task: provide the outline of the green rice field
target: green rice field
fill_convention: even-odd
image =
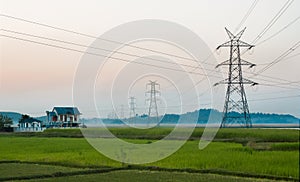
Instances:
[[[49,181],[72,181],[72,179],[83,179],[79,181],[96,181],[100,179],[106,180],[117,181],[128,179],[135,182],[144,177],[146,181],[158,181],[154,179],[160,179],[165,181],[183,181],[179,179],[187,179],[187,181],[257,181],[286,180],[299,181],[299,130],[269,129],[221,129],[218,133],[214,141],[203,150],[199,150],[198,145],[203,129],[197,128],[190,139],[176,152],[172,155],[162,160],[153,163],[141,165],[133,165],[121,163],[110,159],[98,152],[83,138],[78,129],[59,129],[47,130],[42,133],[0,133],[0,181],[11,180],[22,180],[28,181],[32,180]],[[133,143],[151,143],[167,134],[172,130],[169,128],[159,128],[153,129],[143,132],[137,130],[126,128],[112,128],[111,131],[118,136]],[[172,176],[177,176],[173,180]]]

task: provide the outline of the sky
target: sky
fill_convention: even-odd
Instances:
[[[136,0],[124,1],[120,0],[100,1],[61,1],[55,0],[47,1],[29,0],[25,1],[7,0],[0,0],[1,14],[8,15],[54,26],[98,37],[116,27],[123,24],[134,21],[148,19],[166,20],[183,26],[198,35],[214,54],[211,60],[215,60],[219,63],[227,59],[229,55],[228,49],[223,49],[219,52],[215,52],[216,47],[228,40],[224,27],[234,32],[254,1],[250,0],[245,1],[233,0],[192,0],[188,1],[170,0],[161,1],[157,0],[145,1]],[[75,105],[73,95],[73,85],[77,70],[84,55],[85,48],[52,42],[15,34],[1,30],[0,34],[20,37],[79,49],[84,52],[77,52],[60,49],[17,40],[1,36],[0,61],[0,110],[21,112],[36,116],[45,115],[45,110],[50,110],[55,106],[70,106]],[[108,115],[114,108],[120,115],[122,104],[125,109],[125,115],[129,115],[128,102],[128,97],[133,95],[137,98],[136,102],[137,112],[141,114],[147,112],[147,105],[145,92],[149,91],[146,85],[150,80],[157,80],[160,84],[161,98],[159,102],[160,112],[176,113],[192,111],[198,108],[210,107],[210,100],[208,82],[199,85],[187,95],[183,101],[177,99],[195,83],[203,78],[194,75],[191,82],[180,79],[188,73],[176,74],[172,71],[158,71],[154,68],[147,70],[151,72],[155,71],[156,75],[142,77],[145,72],[135,75],[138,70],[146,71],[148,68],[116,61],[103,65],[102,70],[98,69],[98,76],[95,82],[95,94],[94,98],[102,116]],[[260,112],[290,114],[300,117],[300,74],[299,69],[300,65],[299,56],[300,49],[296,49],[285,59],[276,64],[252,80],[262,84],[254,87],[245,86],[250,112]],[[298,20],[272,38],[263,43],[256,46],[251,52],[243,55],[243,59],[257,64],[256,68],[252,69],[245,68],[244,76],[247,78],[252,77],[254,72],[259,70],[282,54],[299,41],[300,21]],[[256,6],[241,27],[247,27],[241,39],[250,44],[279,11],[287,1],[281,0],[259,0]],[[81,36],[0,16],[2,29],[42,36],[88,45],[95,43],[95,38]],[[293,1],[289,7],[260,39],[258,43],[273,35],[294,20],[299,16],[300,1]],[[182,56],[186,54],[169,44],[157,41],[145,40],[131,44]],[[142,52],[124,46],[117,48],[121,51],[153,58],[170,60],[170,57]],[[221,110],[224,103],[225,86],[218,88],[218,109]],[[94,117],[96,113],[91,105],[80,109],[84,117]],[[200,98],[201,104],[195,99],[195,95],[203,93]],[[181,60],[181,64],[193,65],[194,63]],[[224,78],[228,68],[221,68]],[[183,110],[176,106],[181,104],[185,106]],[[113,86],[113,90],[109,89],[107,85]],[[156,62],[158,66],[163,65]],[[198,70],[202,72],[206,70]]]

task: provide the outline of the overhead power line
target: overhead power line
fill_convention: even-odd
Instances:
[[[84,45],[66,41],[51,38],[34,35],[30,34],[13,31],[4,29],[0,29],[3,31],[20,34],[22,35],[34,37],[52,41],[55,41],[72,45],[86,47],[90,47],[85,45]],[[5,37],[11,38],[15,39],[29,42],[57,48],[65,49],[66,50],[78,52],[82,53],[86,53],[86,51],[83,51],[66,47],[60,46],[57,45],[44,43],[26,39],[9,36],[3,35]],[[189,67],[194,69],[191,71],[186,71],[187,73],[198,74],[198,72],[193,71],[201,67],[199,66],[192,66],[185,64],[176,63],[162,60],[154,59],[153,60],[174,64],[177,64],[183,66]],[[205,75],[209,76],[210,74],[214,72],[220,72],[216,70],[206,69],[205,70],[210,72],[206,74],[200,74],[199,72],[199,75]],[[87,54],[91,54],[97,56],[105,57],[107,56],[95,53],[87,52]],[[121,58],[111,57],[113,59],[119,60],[127,62],[131,61],[127,60]],[[264,79],[256,79],[266,81],[273,83],[280,83],[282,82],[268,80]],[[184,70],[173,69],[160,66],[160,68],[165,69],[170,69],[176,71],[182,71]],[[281,78],[276,78],[268,76],[260,75],[261,76],[277,80]],[[198,82],[197,82],[195,86],[199,84],[206,79],[203,79]],[[147,64],[145,65],[151,66],[158,67],[158,65]],[[91,48],[102,50],[102,48],[97,47],[93,47]],[[136,55],[132,55],[133,56],[139,57],[144,59],[148,59],[143,57]],[[128,55],[126,53],[115,51],[114,52],[123,53],[123,54]],[[211,54],[205,59],[207,59],[213,55]],[[105,49],[105,50],[113,52],[110,50]],[[286,81],[288,80],[280,79]],[[215,75],[212,76],[216,77]]]
[[[54,26],[41,23],[16,17],[8,15],[0,14],[0,16],[1,16],[14,19],[21,21],[47,27],[50,28],[67,32],[75,34],[79,34],[79,35],[88,37],[93,38],[98,38],[98,37],[91,35],[86,34],[62,28]],[[193,70],[188,72],[191,73],[196,74],[196,72],[193,72],[195,70],[201,67],[199,66],[195,66],[195,67],[187,65],[188,64],[182,64],[180,65],[185,66],[193,68]],[[271,78],[269,79],[288,81],[281,78],[272,77],[260,74],[261,75],[256,75],[259,76]],[[206,61],[214,54],[212,53],[204,60],[200,63],[202,63],[210,65],[214,65],[210,63],[206,63]],[[218,72],[217,70],[213,70],[205,69],[212,72],[210,72],[205,75],[208,75],[214,72]],[[71,50],[77,52],[81,52],[83,51],[75,50]],[[78,44],[74,43],[74,45],[80,46],[80,44]],[[151,59],[153,58],[147,58],[147,57],[143,59]],[[196,61],[197,62],[195,59],[192,59],[192,61]],[[68,50],[70,50],[70,48],[65,48]],[[102,48],[98,48],[96,49],[100,49],[104,50]],[[139,55],[135,55],[131,54],[133,56],[137,56]],[[177,57],[179,56],[175,55],[173,56]],[[118,42],[120,43],[118,44],[124,44],[122,43]],[[184,57],[180,57],[183,59],[183,58],[185,59]],[[152,59],[155,60],[159,61],[156,59]],[[123,53],[117,52],[121,54]],[[124,53],[124,55],[126,54],[128,53]],[[189,60],[192,58],[188,58]],[[66,40],[65,43],[67,42]],[[92,53],[87,53],[90,54]],[[108,41],[110,41],[109,39]],[[71,43],[70,41],[69,43]],[[161,52],[160,50],[159,52]],[[92,54],[94,54],[93,52]],[[166,54],[168,54],[167,52]],[[130,55],[129,53],[128,55]],[[257,77],[256,79],[258,79]],[[57,49],[57,46],[56,47]]]
[[[299,41],[290,48],[282,54],[275,59],[275,60],[271,62],[256,73],[255,75],[257,75],[264,72],[276,64],[283,60],[284,60],[285,56],[286,57],[298,48],[300,47],[300,41]]]
[[[254,0],[250,7],[244,16],[241,21],[237,26],[235,29],[235,32],[237,32],[246,21],[247,20],[249,16],[252,12],[259,1],[260,0]]]
[[[123,55],[139,58],[144,59],[161,62],[168,63],[176,65],[180,65],[185,67],[196,68],[194,69],[202,68],[199,66],[193,66],[189,64],[176,63],[176,62],[162,60],[149,57],[140,56],[135,54],[128,53],[119,51],[111,50],[103,48],[91,46],[80,44],[68,41],[61,40],[52,38],[30,34],[22,32],[13,31],[13,30],[4,29],[0,29],[0,31],[10,32],[11,33],[28,36],[41,39],[53,41],[66,44],[92,49],[106,51],[104,52],[117,53]],[[211,71],[215,71],[216,73],[216,69]]]
[[[291,96],[274,97],[267,98],[257,99],[248,100],[253,102],[254,101],[259,101],[272,100],[285,99],[289,98],[293,98],[300,97],[300,95],[293,95]]]
[[[0,14],[0,16],[20,21],[45,27],[57,30],[74,34],[95,39],[99,39],[105,41],[126,46],[143,50],[161,54],[182,59],[187,60],[193,61],[199,63],[199,62],[198,60],[190,58],[180,56],[155,50],[150,49],[132,45],[121,42],[116,41],[114,40],[104,39],[96,36],[83,33],[76,31],[70,30],[56,26],[51,25],[34,21],[9,15],[4,14]],[[200,63],[210,65],[216,66],[215,65],[211,63],[207,63],[206,61],[213,55],[215,51],[214,51],[205,59],[201,61],[200,60]],[[192,72],[197,69],[202,67],[198,66],[197,67],[193,68]],[[216,72],[216,70],[211,70],[211,72]]]
[[[20,38],[12,36],[1,34],[0,35],[0,36],[18,40],[28,42],[46,46],[51,47],[57,48],[65,50],[77,52],[79,53],[83,53],[95,56],[104,57],[111,59],[129,63],[133,63],[143,65],[169,70],[181,72],[194,74],[197,75],[210,76],[220,78],[219,76],[213,75],[209,75],[202,73],[189,71],[185,71],[180,69],[175,69],[173,68],[160,66],[147,63],[138,62],[129,60],[126,59],[109,56],[109,57],[105,55],[89,52],[79,50],[71,48],[61,46],[53,44],[45,43],[37,41],[30,40],[28,39]]]
[[[300,83],[300,81],[292,81],[284,83],[273,84],[276,85],[289,85],[293,83]],[[300,88],[299,87],[299,89],[300,89]]]
[[[279,11],[264,28],[253,40],[251,43],[252,44],[256,44],[263,36],[263,35],[267,33],[267,32],[278,20],[286,11],[291,4],[292,4],[294,0],[287,0],[286,2]],[[246,50],[242,53],[240,54],[242,55],[246,53],[246,52],[250,50],[251,49],[248,49]],[[277,35],[281,32],[283,31],[283,30],[281,31],[272,37],[272,38]],[[268,41],[270,38],[269,36]]]
[[[194,61],[198,62],[198,60],[191,58],[181,56],[168,53],[143,47],[133,45],[126,43],[108,39],[103,38],[92,35],[87,34],[76,31],[71,30],[63,28],[56,26],[48,25],[50,24],[41,23],[34,21],[21,18],[9,15],[4,14],[0,14],[0,16],[21,21],[28,23],[37,25],[53,29],[69,33],[76,34],[82,36],[100,40],[116,44],[130,47],[146,51],[148,51],[152,52],[169,56],[187,60]]]
[[[267,31],[272,27],[285,12],[293,2],[295,0],[287,0],[285,4],[283,6],[279,11],[271,20],[259,34],[255,38],[252,42],[252,44],[254,44],[258,42],[258,40],[260,40]]]
[[[36,41],[20,38],[15,37],[11,36],[3,35],[2,36],[28,42],[39,44],[41,45],[53,47],[63,49],[70,51],[80,52],[81,53],[85,53],[96,56],[106,57],[107,56],[95,53],[87,52],[71,48],[61,46],[52,44],[44,43]],[[75,43],[71,42],[63,41],[61,40],[44,37],[34,35],[25,33],[22,33],[14,31],[3,29],[1,30],[14,33],[19,33],[23,35],[36,37],[37,38],[42,38],[48,40],[55,41],[63,43],[68,43],[72,45],[88,47],[88,46]],[[215,70],[205,69],[207,71],[212,71],[206,74],[202,74],[197,72],[192,71],[199,68],[199,66],[191,66],[184,64],[179,64],[178,62],[178,65],[186,66],[188,67],[195,68],[191,71],[186,71],[187,73],[203,75],[208,75],[209,77],[211,73],[214,72],[219,72]],[[145,65],[162,68],[163,69],[167,69],[175,71],[184,71],[182,70],[169,68],[151,64],[146,64],[145,62]],[[121,59],[123,58],[109,57],[116,60],[118,60],[127,62],[131,62],[129,60]],[[195,86],[199,84],[206,79],[202,79],[195,84]],[[272,83],[274,83],[274,82],[268,80],[262,79],[257,79],[259,80],[268,81]],[[94,47],[93,48],[97,49],[101,49],[103,48]],[[142,63],[132,62],[135,63],[140,64]],[[174,62],[167,62],[172,64]],[[156,60],[159,61],[164,61],[162,60]],[[279,83],[280,82],[275,82],[275,83]],[[212,76],[216,77],[215,75]],[[123,53],[126,54],[128,53]],[[134,55],[137,56],[139,55]]]
[[[289,59],[296,57],[300,55],[300,53],[296,53],[296,54],[286,57],[281,61],[291,60]],[[258,66],[262,66],[270,64],[272,62],[266,62],[268,63],[262,63],[256,65]],[[287,81],[286,79],[285,81]],[[274,78],[275,78],[275,77],[274,76]]]
[[[295,85],[299,83],[297,81],[281,82],[271,81],[264,79],[259,79],[259,81],[265,81],[269,83],[265,83],[263,82],[260,84],[268,84],[268,86],[270,86],[275,85],[273,86],[279,85],[286,88],[295,89],[300,89],[300,85]],[[286,85],[288,86],[283,86]]]
[[[260,83],[260,86],[264,86],[275,87],[286,89],[295,90],[300,90],[300,88],[292,87],[285,86],[273,84]]]
[[[273,38],[279,34],[283,31],[285,30],[292,25],[297,22],[300,18],[300,16],[299,16],[285,26],[283,27],[278,31],[273,34],[267,38],[263,40],[256,44],[256,46],[260,45]]]
[[[284,91],[280,90],[276,91],[272,90],[272,91],[263,92],[259,92],[259,93],[255,91],[251,94],[254,94],[252,95],[256,97],[259,96],[263,96],[268,95],[266,96],[275,95],[279,95],[281,96],[283,94],[293,94],[298,93],[298,91],[292,90],[286,90]]]
[[[292,81],[290,80],[289,80],[277,77],[265,75],[264,74],[260,74],[258,75],[255,73],[244,71],[245,73],[253,75],[249,77],[251,78],[255,76],[256,78],[254,79],[257,79],[261,81],[266,81],[270,83],[279,83],[277,84],[283,83],[281,84],[289,83]],[[291,85],[298,86],[300,86],[300,85],[299,85],[295,83],[291,83]],[[288,57],[282,60],[286,60],[291,57],[293,56],[291,56],[289,57]],[[262,78],[259,77],[264,77]],[[295,54],[294,56],[296,56]]]

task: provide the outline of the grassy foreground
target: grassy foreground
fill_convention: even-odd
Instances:
[[[236,129],[223,129],[218,133],[216,141],[211,143],[208,147],[203,150],[198,149],[198,140],[193,139],[189,141],[179,150],[167,158],[157,162],[145,165],[143,166],[156,166],[157,170],[155,174],[145,172],[145,176],[150,175],[154,180],[156,175],[167,178],[170,172],[162,171],[158,169],[173,169],[186,171],[193,170],[207,170],[206,172],[210,173],[229,174],[243,176],[274,176],[299,179],[299,131],[295,130],[273,130],[269,129],[263,130],[256,129],[252,130]],[[38,136],[25,137],[27,133],[19,134],[4,134],[0,135],[0,161],[2,166],[7,161],[17,160],[42,164],[49,164],[61,167],[60,172],[65,170],[62,166],[71,167],[71,172],[77,172],[75,168],[86,169],[98,169],[126,167],[122,164],[106,157],[94,150],[86,141],[78,135],[78,130],[50,130],[44,133],[37,134]],[[139,135],[133,132],[126,132],[125,128],[120,129],[114,128],[114,132],[124,136],[123,138],[134,138]],[[150,143],[154,139],[150,137],[147,139],[126,139],[131,142],[136,143]],[[159,135],[170,130],[165,128],[160,131],[157,129],[144,134],[143,138],[153,132]],[[110,173],[116,178],[120,178],[130,172],[123,171]],[[90,174],[89,177],[104,179],[106,175]],[[134,171],[131,176],[138,176],[142,171]],[[57,136],[65,135],[65,137],[50,137],[53,131]],[[17,169],[17,165],[4,168],[9,172],[8,168]],[[69,179],[69,177],[56,178],[62,181]],[[212,177],[212,181],[216,175],[208,176],[206,181]],[[194,138],[198,135],[197,130],[193,134]],[[47,169],[42,166],[40,173]],[[198,129],[199,134],[202,131]],[[226,181],[233,181],[228,179]]]
[[[43,165],[20,163],[1,163],[0,168],[1,174],[0,181],[6,180],[10,181],[14,181],[16,180],[29,182],[30,181],[56,181],[60,182],[71,181],[116,181],[135,182],[143,181],[147,182],[166,181],[178,182],[185,181],[193,182],[194,181],[218,181],[222,182],[233,181],[243,181],[247,182],[254,181],[272,181],[265,179],[258,179],[241,177],[233,176],[227,176],[215,174],[201,174],[197,173],[177,172],[160,171],[142,170],[130,170],[126,169],[122,170],[101,171],[67,167],[63,167],[51,165]],[[8,170],[13,168],[15,170]]]

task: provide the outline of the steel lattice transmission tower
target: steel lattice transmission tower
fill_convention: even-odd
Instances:
[[[149,81],[149,82],[146,86],[146,87],[148,90],[150,85],[150,91],[149,89],[146,93],[146,96],[148,93],[149,97],[147,100],[148,102],[149,100],[149,104],[148,115],[149,117],[153,116],[158,118],[158,113],[157,100],[158,100],[157,96],[160,96],[160,92],[157,88],[157,86],[159,90],[160,88],[160,84],[159,84],[155,81]]]
[[[249,109],[246,97],[244,86],[246,84],[255,85],[258,84],[248,79],[243,78],[242,66],[250,66],[250,68],[256,65],[242,59],[241,60],[241,55],[240,48],[246,48],[250,49],[254,46],[240,40],[240,39],[244,32],[246,28],[245,28],[234,36],[229,30],[225,28],[230,40],[218,46],[217,50],[222,47],[230,47],[230,55],[229,59],[217,65],[217,67],[222,66],[228,66],[229,68],[228,74],[228,78],[214,85],[223,84],[227,84],[227,90],[226,94],[222,120],[221,127],[228,127],[233,124],[239,124],[243,127],[248,127],[246,128],[252,127],[252,124],[249,112]]]
[[[129,117],[135,117],[136,115],[136,102],[135,104],[136,98],[134,97],[129,97],[130,102],[129,103],[130,110]]]

